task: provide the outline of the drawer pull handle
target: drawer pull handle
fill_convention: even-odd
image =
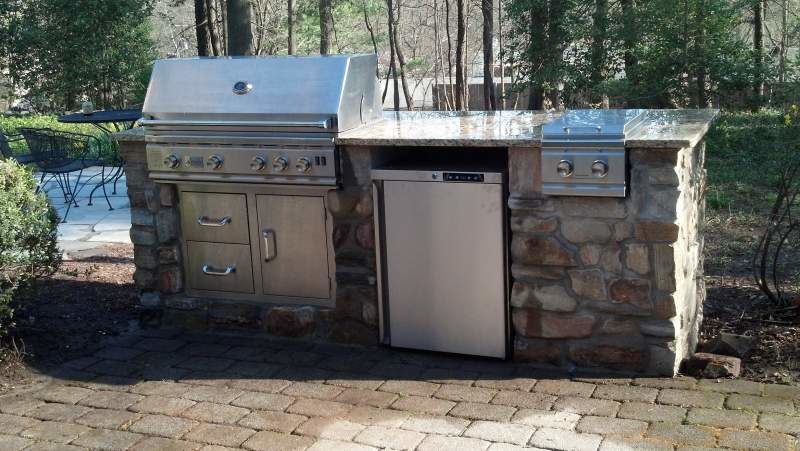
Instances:
[[[264,240],[265,250],[265,262],[268,262],[276,257],[275,233],[274,230],[268,229],[262,230],[262,235]]]
[[[208,265],[203,265],[202,272],[207,275],[214,276],[227,276],[232,274],[236,272],[235,266],[228,266],[224,271],[220,271],[215,269]]]
[[[205,216],[200,216],[197,220],[198,225],[202,226],[213,227],[221,227],[227,225],[231,223],[231,217],[227,216],[222,217],[217,219],[209,218]]]

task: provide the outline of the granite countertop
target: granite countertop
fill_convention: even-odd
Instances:
[[[136,128],[129,129],[114,133],[113,136],[118,142],[134,142],[138,141],[143,142],[145,141],[144,128],[142,127],[134,127]]]
[[[384,146],[443,146],[484,147],[539,146],[541,139],[541,125],[558,117],[562,114],[537,111],[460,112],[438,111],[417,112],[385,112],[383,121],[340,134],[336,143],[345,145]],[[677,148],[692,147],[702,140],[719,112],[713,109],[697,110],[648,110],[645,122],[626,140],[627,147],[648,148]]]
[[[464,147],[490,147],[505,148],[511,146],[540,146],[541,128],[544,123],[559,117],[561,113],[553,113],[538,111],[499,111],[495,112],[475,111],[470,112],[426,111],[396,112],[384,112],[384,119],[376,123],[340,134],[336,139],[336,144],[352,146]],[[693,147],[703,139],[720,111],[714,109],[686,110],[648,110],[647,117],[642,126],[636,129],[626,142],[627,148],[676,148]],[[144,128],[139,127],[114,134],[117,141],[144,141]]]
[[[337,143],[345,145],[398,146],[441,146],[496,147],[520,146],[536,144],[541,140],[541,126],[561,114],[553,113],[526,111],[481,111],[463,112],[441,111],[419,111],[397,112],[384,112],[384,120],[370,125],[340,134],[337,139]]]

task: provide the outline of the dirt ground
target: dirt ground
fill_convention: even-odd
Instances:
[[[117,245],[102,249],[104,256],[86,256],[76,255],[64,262],[59,271],[50,278],[40,281],[33,287],[20,294],[14,319],[16,323],[10,334],[0,342],[0,393],[13,387],[34,380],[37,374],[64,362],[91,352],[103,338],[118,335],[136,327],[136,309],[137,293],[132,281],[134,270],[132,245]]]

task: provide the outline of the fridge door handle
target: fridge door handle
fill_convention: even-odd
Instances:
[[[262,229],[262,236],[264,241],[265,251],[265,255],[264,259],[266,263],[272,260],[276,257],[276,251],[275,234],[274,230],[270,229]]]

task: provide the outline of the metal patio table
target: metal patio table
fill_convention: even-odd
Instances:
[[[133,128],[142,116],[142,109],[140,107],[114,110],[101,110],[86,114],[80,112],[62,115],[57,118],[60,123],[81,124],[92,124],[110,136],[114,132]],[[106,175],[107,165],[102,165],[100,180],[90,193],[88,205],[91,206],[94,193],[101,187],[110,210],[113,210],[105,189],[105,183],[113,182],[112,195],[115,195],[117,182],[124,174],[124,166],[119,154],[110,155],[108,162],[109,175]],[[108,127],[109,123],[113,127]]]

